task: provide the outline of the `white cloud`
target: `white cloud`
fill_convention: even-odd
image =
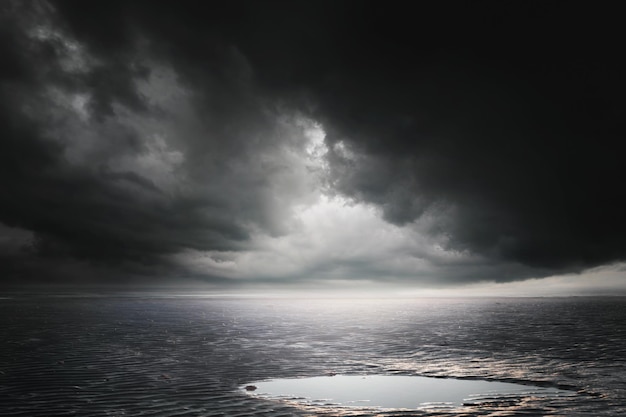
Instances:
[[[310,281],[327,280],[340,281],[375,280],[403,281],[407,280],[426,281],[432,280],[434,272],[432,261],[444,259],[451,262],[460,258],[470,262],[470,256],[457,253],[445,252],[438,243],[420,233],[417,227],[399,227],[384,221],[374,207],[320,194],[313,204],[300,206],[295,209],[289,233],[279,236],[270,236],[266,234],[256,234],[245,251],[225,253],[190,251],[176,255],[175,259],[198,274],[221,275],[236,279],[249,281],[269,279],[282,280],[286,283],[295,280]]]

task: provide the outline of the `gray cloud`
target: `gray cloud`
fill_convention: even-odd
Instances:
[[[546,5],[504,5],[487,3],[423,5],[415,12],[360,3],[245,2],[228,5],[131,1],[96,2],[6,2],[2,7],[0,53],[7,58],[0,68],[0,127],[1,131],[0,182],[5,197],[0,209],[0,223],[35,237],[29,251],[3,250],[12,274],[36,275],[37,265],[81,265],[73,270],[108,271],[101,275],[204,275],[214,280],[239,274],[252,278],[257,265],[265,278],[352,277],[430,281],[510,280],[573,271],[625,260],[623,167],[617,145],[623,136],[623,68],[613,53],[620,27],[609,12]],[[334,253],[317,244],[297,250],[299,226],[313,237],[318,226],[297,213],[320,199],[321,193],[373,208],[388,222],[386,226],[370,217],[360,227],[398,235],[386,245],[348,252],[339,249],[372,237],[365,232],[326,233]],[[324,154],[313,157],[310,151],[313,130],[325,130]],[[431,251],[434,244],[447,254],[464,254],[456,260]]]
[[[306,80],[317,105],[315,114],[327,126],[329,146],[350,149],[351,158],[335,152],[330,160],[336,188],[345,195],[380,206],[386,219],[401,226],[420,218],[425,212],[443,206],[450,215],[443,218],[437,230],[449,236],[448,248],[472,252],[496,260],[556,271],[575,270],[624,259],[626,244],[622,216],[625,197],[621,181],[624,174],[618,150],[623,132],[620,113],[623,109],[620,97],[624,94],[623,65],[615,58],[614,49],[620,30],[609,11],[532,5],[455,5],[451,9],[427,6],[413,14],[360,7],[350,11],[334,10],[336,16],[325,22],[315,69],[295,66],[292,81]],[[304,58],[289,56],[289,62],[308,62]]]
[[[306,122],[295,113],[283,114],[255,94],[246,78],[245,60],[232,48],[218,51],[219,66],[201,73],[201,78],[183,74],[188,68],[176,65],[149,45],[140,45],[138,38],[120,38],[121,45],[80,38],[71,30],[72,24],[45,3],[32,3],[30,8],[16,3],[10,12],[22,19],[10,34],[24,47],[11,50],[16,65],[31,70],[7,74],[2,83],[2,127],[4,131],[1,185],[7,198],[0,211],[2,222],[34,232],[38,239],[33,256],[56,257],[63,262],[76,258],[105,267],[139,265],[150,274],[169,264],[165,257],[184,249],[207,250],[242,250],[252,231],[258,229],[273,235],[282,233],[290,205],[310,195],[313,184],[298,156],[306,145]],[[221,74],[225,66],[232,71]]]

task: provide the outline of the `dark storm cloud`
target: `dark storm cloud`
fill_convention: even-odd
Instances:
[[[625,172],[617,146],[623,137],[624,83],[617,45],[622,36],[616,10],[577,8],[568,3],[439,2],[408,7],[361,2],[235,2],[218,5],[201,2],[57,2],[7,2],[2,5],[0,48],[5,63],[0,67],[0,126],[2,130],[0,223],[34,233],[36,244],[24,256],[87,261],[107,265],[149,265],[170,267],[164,257],[185,250],[243,250],[253,229],[276,236],[284,232],[284,203],[276,189],[278,183],[292,199],[305,198],[304,184],[288,182],[291,173],[274,150],[293,145],[276,122],[282,111],[298,111],[322,123],[327,134],[330,184],[336,193],[379,206],[388,222],[406,226],[426,213],[444,212],[429,233],[446,236],[448,248],[474,253],[492,261],[527,266],[510,278],[526,277],[530,271],[572,271],[626,258],[625,192],[621,182]],[[141,170],[135,166],[141,158],[157,158],[170,177],[185,178],[173,184],[159,182],[149,163]],[[156,133],[169,135],[165,146],[144,139]]]
[[[0,208],[0,221],[6,227],[23,229],[36,235],[32,247],[11,264],[5,277],[18,276],[15,265],[23,265],[24,274],[34,275],[32,269],[44,259],[56,259],[61,263],[87,262],[101,268],[140,270],[153,274],[171,266],[165,257],[185,249],[208,250],[237,250],[248,239],[251,228],[259,228],[271,234],[281,233],[281,209],[272,188],[286,170],[264,150],[282,139],[278,136],[297,132],[276,128],[278,114],[267,109],[248,84],[245,59],[230,45],[211,40],[215,36],[207,34],[208,45],[194,32],[188,35],[184,19],[175,24],[179,39],[155,36],[167,15],[141,17],[146,9],[130,4],[128,13],[116,4],[94,4],[86,8],[83,3],[72,4],[63,2],[52,6],[44,2],[4,3],[2,51],[9,64],[2,66],[0,124],[3,134],[0,164],[3,202]],[[296,195],[301,184],[293,184]]]
[[[315,104],[314,113],[326,126],[336,190],[360,200],[380,205],[387,220],[401,225],[419,218],[425,211],[445,207],[452,214],[439,224],[439,231],[449,236],[448,247],[472,252],[497,260],[519,262],[533,267],[572,270],[624,259],[626,252],[624,213],[624,165],[618,147],[624,136],[624,67],[616,51],[624,34],[615,10],[562,3],[525,3],[445,2],[433,6],[422,3],[414,10],[359,3],[322,4],[322,10],[307,10],[296,20],[290,13],[271,19],[274,9],[261,14],[259,20],[274,38],[257,38],[242,48],[275,91],[287,91],[296,88],[306,92]],[[334,146],[341,142],[353,152],[347,157]],[[265,52],[277,59],[267,65],[263,59]],[[268,51],[268,44],[282,53]]]

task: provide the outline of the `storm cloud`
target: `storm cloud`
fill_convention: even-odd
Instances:
[[[624,69],[616,49],[623,34],[615,11],[560,3],[439,2],[414,9],[363,2],[236,2],[218,5],[193,2],[30,2],[3,3],[0,48],[5,63],[0,67],[0,184],[3,196],[0,211],[2,263],[5,280],[118,280],[130,276],[164,279],[193,276],[212,282],[284,282],[354,280],[423,282],[429,285],[487,280],[504,281],[569,273],[624,261],[626,250],[624,167],[618,145],[623,138]]]

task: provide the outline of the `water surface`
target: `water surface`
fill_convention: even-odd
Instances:
[[[273,399],[288,399],[303,404],[325,404],[331,406],[354,407],[366,407],[390,409],[412,409],[429,408],[434,406],[451,408],[466,405],[482,405],[507,402],[513,403],[528,397],[546,397],[573,396],[574,392],[559,389],[483,380],[464,380],[448,378],[434,378],[398,375],[336,375],[305,378],[295,378],[275,379],[257,382],[242,388],[261,397]]]
[[[427,416],[626,416],[626,298],[447,299],[375,300],[239,299],[93,296],[59,297],[2,294],[10,299],[0,300],[0,415],[13,416],[218,416]],[[515,401],[461,406],[452,410],[435,408],[400,413],[323,407],[269,399],[240,390],[241,386],[271,379],[318,377],[333,372],[342,375],[393,375],[486,380],[575,391],[573,396],[525,396]]]

